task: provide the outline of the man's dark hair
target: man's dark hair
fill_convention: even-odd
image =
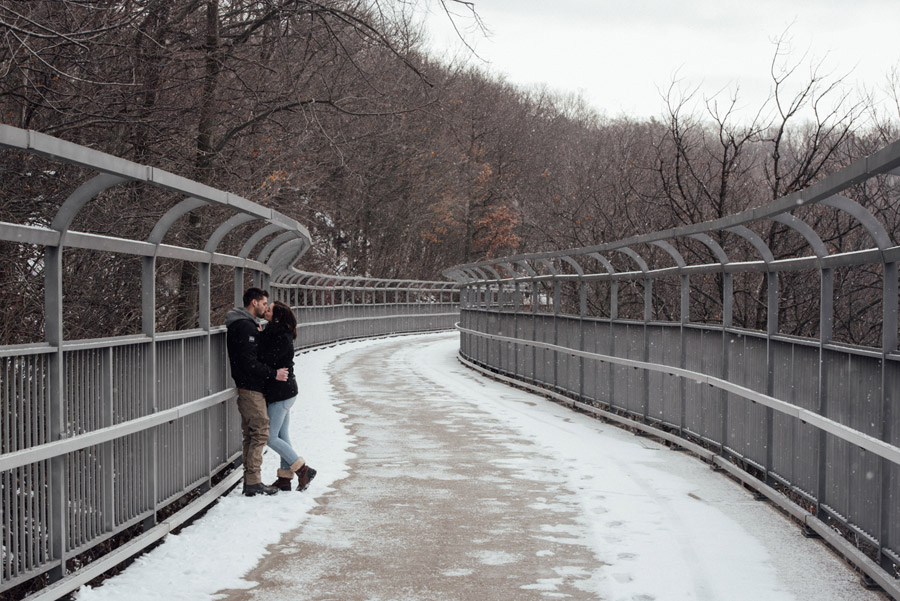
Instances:
[[[268,291],[263,290],[255,287],[251,287],[246,290],[243,296],[243,306],[248,307],[254,300],[258,301],[269,296]]]

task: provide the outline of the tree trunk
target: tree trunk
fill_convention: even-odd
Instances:
[[[215,121],[215,99],[222,66],[220,52],[218,0],[206,0],[206,10],[205,72],[202,85],[200,111],[196,143],[195,172],[194,179],[199,182],[209,184],[214,156],[213,137]],[[176,324],[179,329],[184,329],[198,327],[198,272],[197,265],[191,262],[183,262],[181,266],[181,275],[178,293]],[[182,241],[185,246],[196,248],[202,247],[203,219],[196,211],[188,214],[188,223],[183,232]]]

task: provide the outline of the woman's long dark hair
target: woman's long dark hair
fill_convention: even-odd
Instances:
[[[274,301],[272,308],[272,318],[269,327],[274,328],[273,333],[288,332],[294,340],[298,334],[296,333],[297,323],[294,314],[290,307],[281,301]]]

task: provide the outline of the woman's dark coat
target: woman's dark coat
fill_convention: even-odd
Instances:
[[[293,339],[289,332],[282,330],[277,332],[270,323],[260,334],[258,349],[258,358],[260,362],[274,369],[286,367],[290,370],[287,381],[283,382],[272,379],[265,380],[263,393],[267,404],[288,399],[298,395],[298,388],[294,373],[294,352]]]

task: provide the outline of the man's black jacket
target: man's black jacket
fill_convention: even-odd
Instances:
[[[258,358],[258,343],[260,334],[257,322],[246,308],[234,308],[227,313],[225,319],[227,330],[227,345],[232,377],[237,387],[262,393],[267,380],[274,379],[276,375],[276,370],[260,362]]]

